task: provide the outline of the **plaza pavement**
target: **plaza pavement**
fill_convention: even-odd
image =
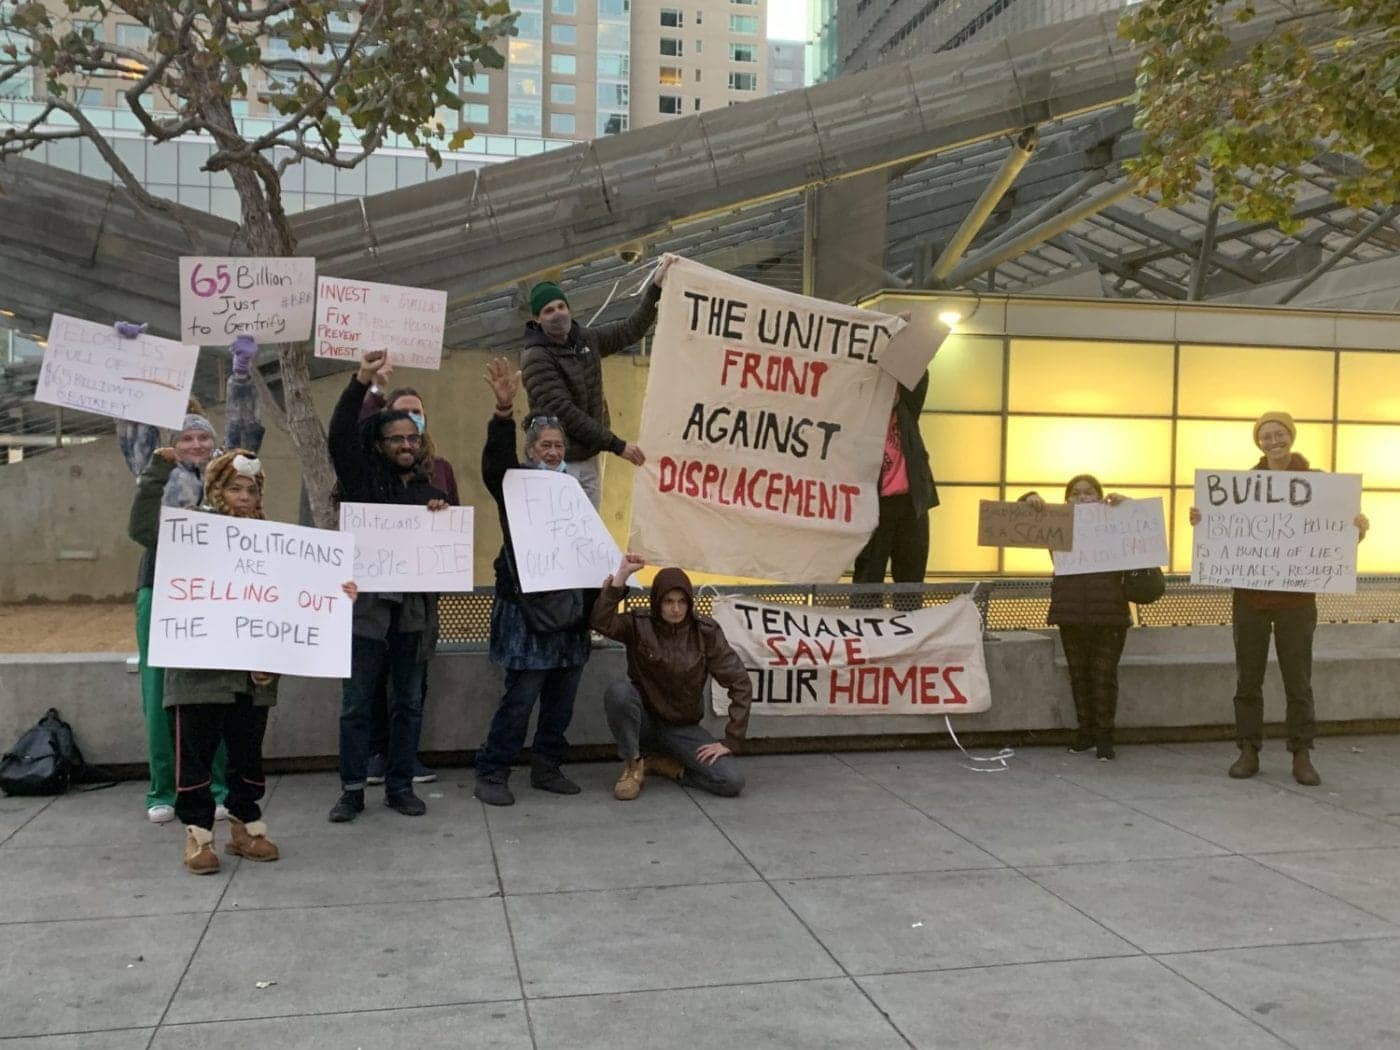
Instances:
[[[570,766],[586,791],[576,799],[541,795],[516,771],[517,806],[490,811],[472,799],[467,771],[449,770],[422,791],[430,813],[415,821],[383,808],[376,788],[357,823],[332,827],[324,817],[337,792],[333,775],[285,775],[271,780],[266,820],[285,857],[270,866],[227,858],[219,876],[190,877],[178,865],[182,830],[142,820],[142,784],[42,800],[0,799],[0,1050],[77,1050],[339,1048],[622,1050],[626,1048],[1113,1048],[1375,1048],[1400,1046],[1400,737],[1327,737],[1315,752],[1322,788],[1293,785],[1281,742],[1269,742],[1260,778],[1236,783],[1224,775],[1235,748],[1222,743],[1122,747],[1114,764],[1047,748],[1019,750],[1007,773],[973,773],[955,751],[818,754],[743,759],[749,787],[741,799],[716,799],[653,780],[634,804],[612,801],[613,763]]]

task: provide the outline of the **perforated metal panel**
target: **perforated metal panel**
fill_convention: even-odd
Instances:
[[[1049,578],[1035,578],[882,586],[830,585],[808,586],[725,586],[721,592],[768,603],[848,609],[871,608],[910,609],[940,605],[963,593],[972,595],[987,631],[1043,629],[1049,605]],[[1231,622],[1231,592],[1227,589],[1191,585],[1188,577],[1168,576],[1166,594],[1155,603],[1135,609],[1140,627],[1224,625]],[[1326,623],[1363,623],[1400,622],[1400,576],[1360,577],[1356,595],[1319,595],[1319,621]],[[493,588],[484,588],[469,594],[444,595],[438,604],[441,624],[440,645],[446,648],[478,647],[488,640]],[[697,611],[710,615],[717,589],[705,585],[696,594]],[[648,594],[644,589],[632,589],[625,603],[628,610],[647,608]]]

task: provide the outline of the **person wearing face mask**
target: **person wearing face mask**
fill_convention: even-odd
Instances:
[[[526,421],[524,462],[517,461],[513,406],[521,376],[504,357],[489,362],[484,378],[494,395],[496,408],[488,424],[482,459],[482,481],[497,503],[503,544],[495,562],[496,585],[490,624],[490,660],[504,670],[505,689],[492,720],[486,741],[476,754],[475,797],[488,805],[509,806],[516,800],[509,786],[510,765],[525,744],[531,712],[538,700],[539,714],[531,749],[531,786],[538,790],[571,796],[581,790],[560,768],[568,752],[566,734],[572,718],[574,700],[592,647],[586,614],[573,626],[547,632],[533,629],[524,612],[503,490],[506,471],[517,469],[565,470],[565,437],[558,419],[537,416]]]
[[[388,763],[385,776],[385,804],[406,816],[422,816],[427,807],[412,789],[422,721],[423,679],[437,642],[437,595],[429,593],[360,593],[354,602],[351,677],[343,681],[339,765],[343,792],[327,817],[336,824],[351,821],[363,810],[370,746],[370,706],[383,668],[387,665],[390,681]],[[330,420],[328,441],[341,501],[425,506],[435,512],[448,508],[447,494],[433,484],[425,467],[423,435],[407,411],[385,409],[359,423],[359,414],[366,393],[387,357],[386,351],[368,351],[339,400]]]
[[[750,677],[716,621],[694,612],[693,585],[683,570],[673,567],[660,569],[652,584],[648,610],[618,613],[618,605],[626,596],[628,578],[645,564],[641,557],[628,552],[605,584],[592,610],[592,629],[626,646],[628,677],[609,686],[604,694],[605,714],[624,766],[612,793],[620,801],[631,801],[639,796],[647,774],[655,774],[719,796],[738,796],[746,783],[735,758],[746,735],[752,696]],[[718,740],[703,727],[705,683],[710,676],[729,692],[728,719],[723,740]]]
[[[602,453],[617,454],[638,467],[646,462],[642,449],[611,432],[609,413],[604,395],[601,358],[617,353],[641,339],[655,319],[662,280],[670,259],[664,256],[633,315],[618,322],[586,327],[575,321],[563,290],[553,281],[538,282],[530,291],[529,306],[532,317],[525,327],[521,368],[531,416],[552,416],[559,419],[566,442],[566,458],[569,472],[576,476],[595,509],[601,504]]]
[[[129,527],[129,535],[144,547],[136,585],[136,632],[150,781],[146,802],[147,819],[160,824],[175,819],[176,786],[174,736],[170,718],[163,703],[164,671],[148,664],[152,591],[155,563],[154,544],[145,542]],[[171,433],[168,444],[174,457],[167,477],[163,478],[159,489],[164,505],[189,509],[199,508],[204,498],[203,470],[217,451],[218,437],[197,401],[192,400],[180,430]],[[226,430],[230,445],[258,452],[264,435],[251,368],[259,347],[251,335],[239,335],[230,346],[232,367],[226,386]],[[115,428],[124,460],[140,487],[162,438],[158,427],[119,419]],[[213,791],[220,820],[225,816],[224,754],[221,750],[213,766]],[[147,325],[119,321],[113,326],[118,339],[135,339],[146,331]]]
[[[1118,668],[1131,619],[1121,571],[1053,576],[1047,623],[1058,627],[1070,679],[1078,727],[1070,752],[1081,753],[1095,748],[1098,760],[1107,761],[1115,758],[1114,733],[1118,692]],[[1125,498],[1117,493],[1106,494],[1095,476],[1083,473],[1070,479],[1065,488],[1065,503],[1120,503]],[[1047,504],[1037,492],[1029,492],[1019,498],[1039,511]]]
[[[1292,754],[1292,775],[1298,784],[1317,787],[1322,781],[1309,756],[1315,737],[1315,712],[1311,678],[1313,641],[1317,619],[1315,594],[1236,588],[1232,592],[1232,618],[1237,680],[1234,707],[1239,758],[1227,770],[1231,778],[1244,779],[1257,775],[1263,739],[1263,686],[1271,634],[1284,686],[1287,747]],[[1271,410],[1258,417],[1253,428],[1254,443],[1262,454],[1252,470],[1311,471],[1307,458],[1291,450],[1298,431],[1292,416],[1285,412]],[[1353,523],[1363,541],[1369,528],[1369,519],[1358,513]],[[1200,524],[1200,510],[1193,506],[1188,517],[1193,526]]]
[[[431,435],[428,431],[424,405],[421,395],[411,387],[397,387],[385,392],[393,367],[386,361],[380,367],[361,407],[360,420],[362,424],[377,412],[386,409],[407,412],[422,437],[422,463],[433,485],[445,493],[449,506],[460,506],[460,500],[454,471],[449,461],[438,454]],[[367,768],[367,784],[384,784],[387,768],[389,731],[388,724],[388,703],[389,675],[387,664],[381,673],[371,706],[370,756]],[[437,774],[423,763],[420,757],[415,757],[413,783],[430,783],[437,780]],[[426,674],[423,679],[423,702],[425,706],[428,682]]]

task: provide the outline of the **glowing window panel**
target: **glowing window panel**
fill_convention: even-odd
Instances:
[[[1093,473],[1108,488],[1166,484],[1171,476],[1171,424],[1169,420],[1012,417],[1009,421],[1006,477],[1011,486],[1033,486],[1062,485],[1077,473]]]
[[[925,410],[964,411],[1000,411],[1002,406],[1002,379],[1003,349],[1001,339],[965,336],[954,333],[949,335],[939,349],[929,369],[930,382],[925,404]]]
[[[1008,407],[1011,412],[1056,412],[1097,415],[1117,414],[1129,410],[1138,415],[1170,415],[1172,411],[1173,349],[1170,345],[1099,342],[1069,340],[1012,339]]]
[[[925,414],[920,419],[920,430],[928,450],[934,476],[936,482],[996,483],[1000,479],[1002,421],[1000,416],[946,415]]]
[[[1362,421],[1392,421],[1400,418],[1400,353],[1358,352],[1343,352],[1341,356],[1338,395],[1338,418]]]
[[[1180,346],[1179,396],[1178,411],[1181,415],[1254,419],[1264,412],[1274,410],[1288,411],[1296,418],[1331,418],[1333,409],[1334,354],[1328,351],[1268,349],[1195,345]]]
[[[1196,469],[1252,469],[1262,456],[1252,440],[1252,421],[1234,420],[1180,420],[1177,429],[1175,484],[1192,486]],[[1302,454],[1315,469],[1332,469],[1332,439],[1330,422],[1300,421],[1294,451]]]
[[[1337,432],[1336,471],[1362,474],[1365,487],[1400,488],[1400,425],[1340,425]]]
[[[1000,499],[998,488],[990,486],[940,486],[940,506],[930,511],[930,552],[927,571],[931,574],[962,575],[994,573],[997,567],[997,548],[977,546],[978,505],[981,499]]]
[[[1400,529],[1394,524],[1400,521],[1400,493],[1362,492],[1362,510],[1370,519],[1371,527],[1366,539],[1358,545],[1358,573],[1400,573]]]
[[[1183,487],[1176,489],[1176,502],[1175,511],[1169,518],[1172,560],[1171,573],[1190,574],[1192,559],[1192,546],[1194,531],[1189,520],[1189,512],[1194,500],[1193,487]]]

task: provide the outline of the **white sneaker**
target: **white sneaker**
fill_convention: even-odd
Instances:
[[[215,821],[225,821],[228,819],[229,815],[227,808],[223,805],[216,805],[215,814]]]
[[[176,814],[173,806],[167,805],[157,805],[148,808],[147,813],[148,820],[153,823],[162,824],[170,822],[175,819]]]

